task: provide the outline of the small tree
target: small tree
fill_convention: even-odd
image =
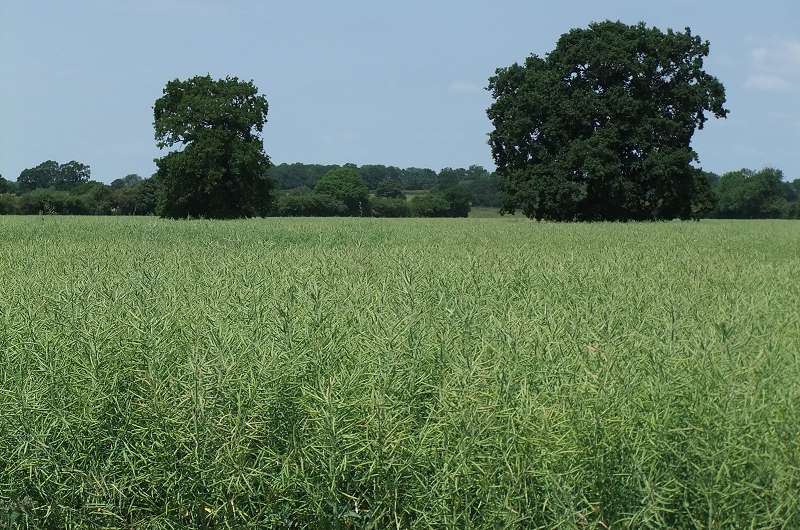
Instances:
[[[269,211],[271,185],[266,173],[270,164],[260,135],[267,120],[268,103],[252,82],[245,82],[233,77],[215,80],[208,76],[198,76],[185,81],[177,80],[169,82],[154,107],[155,135],[159,148],[178,146],[183,147],[157,160],[159,182],[161,186],[160,212],[162,216],[177,218],[189,216],[223,218],[264,215]]]
[[[369,215],[369,192],[367,187],[353,168],[343,167],[329,172],[321,178],[315,187],[315,193],[327,195],[343,203],[346,207],[346,215],[355,216],[362,216]]]

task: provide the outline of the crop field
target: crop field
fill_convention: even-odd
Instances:
[[[0,527],[229,528],[800,528],[800,221],[714,221],[641,224],[550,224],[521,219],[280,219],[172,222],[148,218],[0,217]]]

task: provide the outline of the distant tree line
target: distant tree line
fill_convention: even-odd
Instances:
[[[380,165],[320,165],[295,163],[275,165],[267,172],[277,187],[274,215],[305,215],[309,216],[366,215],[381,217],[466,217],[473,206],[498,208],[504,203],[496,175],[476,164],[467,168],[445,168],[438,172],[425,168],[402,168]],[[361,200],[359,207],[343,205],[336,193],[359,188]],[[328,185],[332,178],[337,185]]]
[[[502,192],[494,174],[479,166],[435,171],[429,169],[409,168],[405,169],[380,165],[324,165],[295,163],[277,165],[267,171],[278,191],[264,208],[267,215],[282,216],[457,217],[467,216],[472,206],[501,207]],[[0,178],[0,214],[139,215],[159,215],[159,204],[165,200],[156,175],[147,179],[131,173],[108,184],[90,180],[91,172],[88,165],[75,161],[60,164],[54,161],[47,161],[21,173],[16,182]],[[704,172],[710,193],[701,198],[704,217],[746,219],[769,218],[800,218],[800,178],[788,182],[779,169],[766,168],[761,170],[742,169],[720,175]]]
[[[773,218],[787,218],[800,219],[800,178],[790,181],[785,180],[782,171],[772,168],[765,168],[758,171],[746,169],[725,173],[721,176],[711,173],[705,173],[712,191],[714,203],[708,217],[744,219]]]
[[[274,166],[266,170],[270,188],[277,188],[275,192],[267,195],[263,204],[253,203],[251,209],[264,215],[287,216],[454,217],[466,217],[472,206],[500,207],[502,199],[496,176],[480,166],[474,165],[467,168],[446,168],[438,172],[430,169],[397,167],[380,165],[327,165],[294,163]],[[177,202],[169,197],[157,174],[149,179],[133,174],[115,180],[110,184],[90,180],[91,171],[88,165],[73,161],[63,164],[53,161],[46,161],[21,173],[16,182],[0,178],[0,214],[139,215],[169,215],[164,206]]]
[[[155,179],[146,179],[134,174],[115,180],[110,184],[90,180],[91,171],[88,165],[74,161],[63,164],[52,161],[46,161],[33,168],[24,169],[15,183],[0,177],[0,214],[59,214],[82,215],[150,215],[155,214],[159,190]]]
[[[366,165],[358,166],[354,164],[334,165],[326,165],[295,163],[291,164],[283,163],[269,169],[268,173],[278,190],[313,189],[325,173],[341,168],[348,168],[355,171],[370,191],[375,191],[386,183],[392,183],[401,189],[406,191],[439,190],[457,186],[469,193],[472,206],[501,207],[503,200],[497,176],[480,165],[473,165],[467,168],[445,168],[438,172],[428,168],[403,168],[381,165]]]

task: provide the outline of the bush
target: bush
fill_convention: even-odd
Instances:
[[[0,193],[0,215],[5,214],[14,214],[19,213],[20,203],[20,198],[12,193]]]
[[[441,192],[449,205],[448,217],[468,217],[471,207],[471,195],[467,190],[460,186],[456,185],[442,190]]]
[[[303,192],[299,193],[292,193],[281,195],[276,201],[274,213],[279,216],[343,216],[348,214],[348,208],[344,203],[326,194],[311,192]]]
[[[785,213],[785,217],[789,219],[800,219],[800,199],[792,203],[790,203]]]
[[[431,192],[413,196],[409,204],[412,216],[417,217],[450,217],[450,204],[442,193],[429,193]]]
[[[39,188],[20,196],[20,203],[19,212],[25,214],[52,214],[73,215],[88,214],[93,213],[91,206],[84,197],[59,190]]]
[[[411,212],[408,202],[402,198],[374,197],[370,199],[370,208],[374,217],[392,217],[396,218],[409,216]]]
[[[113,189],[103,183],[94,181],[90,181],[79,186],[74,190],[74,196],[81,205],[82,213],[92,215],[108,215],[115,212],[117,208]]]

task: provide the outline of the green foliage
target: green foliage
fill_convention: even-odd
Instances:
[[[707,218],[716,212],[718,204],[718,200],[713,190],[714,182],[719,179],[716,175],[698,170],[695,174],[694,192],[691,197],[691,218],[696,219]]]
[[[369,215],[369,191],[355,169],[345,167],[330,171],[318,181],[314,189],[315,193],[329,196],[343,203],[346,208],[346,215],[355,216],[362,216]]]
[[[502,207],[503,201],[496,173],[491,173],[481,166],[473,165],[468,168],[443,168],[438,174],[435,189],[441,191],[458,187],[468,192],[470,204],[477,206],[487,206]]]
[[[20,192],[25,192],[37,189],[52,188],[59,190],[69,190],[89,181],[91,173],[89,166],[76,161],[71,161],[61,165],[57,161],[48,160],[33,168],[23,170],[17,179],[17,185]]]
[[[409,217],[411,213],[408,201],[404,197],[400,198],[395,198],[384,196],[377,196],[370,199],[370,208],[371,212],[374,217],[387,217],[394,218]]]
[[[375,191],[375,196],[380,197],[394,199],[405,199],[405,194],[403,191],[400,181],[396,179],[384,180],[379,183]]]
[[[17,187],[16,183],[11,181],[7,180],[0,175],[0,194],[13,193],[17,192]]]
[[[328,172],[345,167],[356,171],[369,190],[373,190],[377,196],[390,196],[383,193],[391,193],[397,199],[404,190],[440,190],[457,185],[469,191],[472,205],[500,207],[504,203],[496,173],[491,173],[481,166],[473,165],[468,168],[444,168],[438,174],[431,169],[413,168],[400,169],[392,166],[372,165],[356,166],[350,163],[344,166],[307,164],[298,163],[290,164],[283,163],[271,168],[268,173],[279,189],[288,190],[303,188],[314,188],[319,180]]]
[[[3,192],[5,193],[0,193],[0,215],[15,214],[20,213],[20,200],[18,196],[12,193],[7,193]]]
[[[319,179],[315,191],[301,187],[282,193],[273,204],[260,204],[259,211],[279,216],[344,216],[407,217],[413,215],[423,217],[467,217],[474,199],[472,187],[476,180],[474,175],[489,175],[482,167],[474,166],[467,170],[442,170],[453,172],[458,178],[448,183],[460,182],[444,189],[438,182],[435,192],[424,192],[420,198],[407,202],[397,179],[379,183],[375,198],[371,198],[355,167],[346,166],[335,168]],[[33,192],[24,192],[18,200],[7,196],[0,213],[95,215],[152,215],[157,211],[159,202],[165,199],[157,176],[147,179],[132,174],[115,180],[109,185],[94,181],[85,182],[72,186],[66,191],[53,188],[37,188],[31,197],[26,196]]]
[[[403,169],[401,173],[401,181],[404,189],[411,189],[415,190],[432,189],[436,186],[437,178],[437,173],[431,169],[427,168],[418,168],[412,167]]]
[[[343,202],[331,196],[326,194],[307,191],[286,193],[279,196],[276,202],[274,213],[279,216],[343,216],[348,215],[348,208]]]
[[[313,183],[315,191],[331,196],[347,204],[348,215],[369,215],[359,204],[364,205],[370,189],[374,189],[376,197],[399,199],[406,196],[405,190],[417,186],[416,191],[427,189],[435,194],[431,198],[429,193],[417,202],[417,209],[410,203],[410,211],[406,214],[406,208],[398,203],[371,200],[371,204],[377,204],[382,211],[372,214],[381,217],[405,216],[411,213],[416,216],[433,216],[456,217],[467,216],[472,205],[479,205],[500,207],[501,199],[496,175],[477,165],[464,169],[445,168],[437,175],[434,171],[415,168],[400,169],[389,166],[375,165],[357,166],[350,164],[343,166],[335,166],[324,175],[318,177],[319,172],[331,166],[296,164],[282,164],[272,169],[270,173],[281,188],[294,186],[295,191],[306,188]],[[307,197],[283,199],[285,205],[275,209],[285,215],[313,215],[306,212],[313,211],[302,204],[311,198]],[[365,183],[363,175],[370,179],[371,187]],[[375,182],[379,177],[385,180]]]
[[[426,192],[411,197],[409,204],[412,216],[417,217],[451,217],[451,206],[444,194],[436,192]]]
[[[20,191],[25,192],[40,188],[47,188],[53,186],[54,182],[59,178],[60,170],[60,165],[57,161],[48,160],[33,168],[29,168],[22,171],[17,179],[17,184]]]
[[[362,180],[369,189],[377,189],[381,183],[389,181],[398,182],[401,180],[402,170],[398,167],[379,165],[364,165],[357,168],[357,172]]]
[[[76,215],[150,215],[155,212],[157,185],[154,179],[141,179],[136,183],[124,188],[114,188],[99,182],[91,181],[78,184],[65,191],[52,188],[38,188],[20,195],[8,194],[0,194],[0,214],[53,214]]]
[[[466,178],[467,170],[461,168],[455,169],[448,167],[441,170],[437,176],[436,185],[436,189],[447,189],[461,184]]]
[[[773,168],[766,168],[759,171],[754,171],[747,169],[726,173],[720,178],[715,190],[718,200],[718,216],[725,218],[770,218],[787,216],[790,206],[791,192],[783,181],[783,175],[781,171]]]
[[[795,201],[800,200],[800,177],[790,182],[785,182],[784,192],[787,197],[789,201]]]
[[[472,205],[501,207],[503,202],[501,196],[497,176],[493,173],[489,173],[483,166],[473,165],[468,168],[445,168],[440,171],[437,177],[436,190],[443,191],[448,189],[459,188],[466,191],[469,196],[469,201]]]
[[[115,189],[132,188],[139,184],[143,181],[142,177],[136,174],[130,174],[122,178],[116,179],[111,182],[110,186]]]
[[[154,105],[155,135],[159,148],[178,146],[183,147],[157,160],[161,193],[159,209],[162,216],[171,218],[192,217],[231,218],[265,215],[269,209],[271,184],[267,176],[269,159],[264,152],[260,135],[266,122],[268,103],[252,82],[243,82],[234,77],[213,81],[210,76],[198,76],[185,81],[175,80],[167,83],[162,97]]]
[[[283,163],[271,167],[268,171],[268,175],[274,182],[277,188],[286,190],[300,188],[304,187],[312,189],[323,175],[342,166],[334,165],[326,165],[295,163],[289,164]]]
[[[527,216],[539,219],[568,220],[690,218],[695,195],[707,193],[692,164],[698,157],[689,145],[695,129],[704,127],[707,111],[717,117],[727,116],[723,84],[703,70],[703,61],[709,52],[709,44],[687,30],[683,33],[649,28],[642,24],[631,26],[618,22],[592,23],[588,29],[574,29],[560,37],[555,49],[543,58],[532,54],[523,64],[498,69],[489,85],[494,101],[487,113],[495,128],[490,135],[491,150],[507,193],[506,211],[521,210]]]
[[[0,309],[0,526],[31,528],[574,528],[731,528],[800,528],[800,342],[799,313],[800,223],[794,221],[615,224],[531,224],[512,219],[418,221],[367,219],[294,219],[183,223],[154,219],[0,218]]]
[[[496,174],[491,173],[481,166],[474,165],[467,168],[465,177],[462,181],[462,186],[469,190],[471,195],[471,201],[474,206],[484,206],[501,207],[504,201],[500,188],[500,184]]]
[[[112,213],[124,215],[151,215],[156,212],[158,193],[158,184],[156,178],[142,179],[135,175],[130,175],[126,178],[128,183],[120,184],[120,178],[112,183],[112,194],[111,194],[113,205],[111,209]],[[113,187],[115,182],[117,183],[117,188]]]
[[[467,170],[446,168],[440,172],[435,191],[414,196],[411,202],[411,209],[415,216],[424,217],[468,217],[472,201],[472,194],[465,188]],[[473,169],[479,166],[472,166]]]
[[[133,188],[135,198],[133,214],[146,215],[153,215],[156,211],[159,186],[157,177],[153,177],[145,180]]]
[[[19,213],[26,214],[53,214],[76,215],[96,213],[90,211],[90,205],[83,197],[61,190],[57,190],[50,188],[46,189],[38,188],[19,197]]]
[[[455,185],[441,190],[440,193],[442,194],[449,205],[449,217],[467,217],[469,214],[471,206],[472,195],[463,187],[459,185]]]

